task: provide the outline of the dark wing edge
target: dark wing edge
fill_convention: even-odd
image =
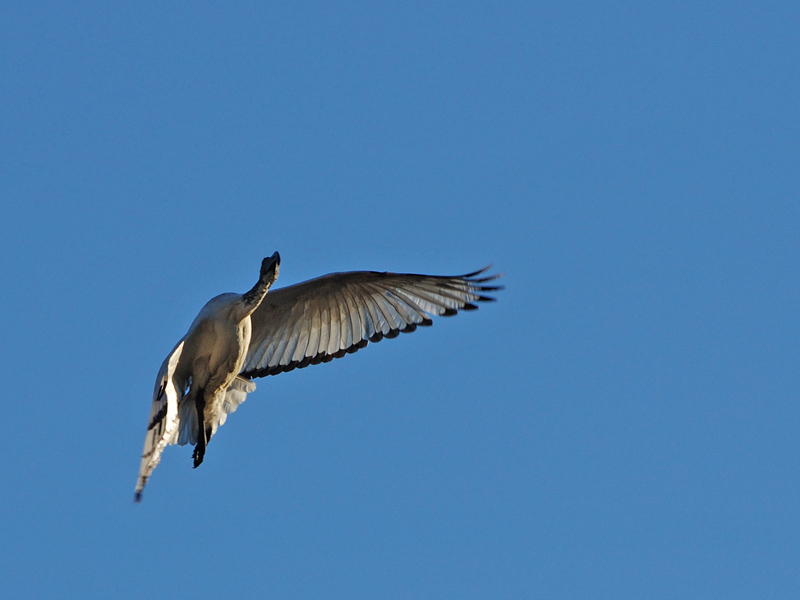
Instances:
[[[459,276],[441,276],[371,272],[350,272],[333,274],[277,290],[267,295],[261,316],[254,313],[254,320],[266,316],[271,306],[281,322],[273,325],[268,337],[296,337],[294,346],[274,342],[266,349],[264,342],[247,357],[241,376],[248,378],[269,376],[328,362],[355,352],[373,343],[415,331],[418,326],[432,326],[431,316],[453,316],[462,310],[477,310],[478,303],[497,301],[492,293],[502,290],[505,286],[489,284],[501,277],[504,273],[487,274],[492,264],[481,269]],[[347,312],[338,333],[333,323],[322,323],[322,330],[315,333],[294,333],[301,327],[299,321],[318,323],[324,320],[325,309]],[[310,306],[311,314],[295,308],[315,294],[315,286],[324,297],[314,299]],[[287,300],[296,305],[288,309],[281,304],[280,292],[287,294]],[[313,351],[313,346],[324,346],[323,339],[330,340],[328,347]],[[294,358],[299,352],[303,358]]]

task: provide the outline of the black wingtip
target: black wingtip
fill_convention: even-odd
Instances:
[[[134,502],[138,504],[139,503],[141,503],[142,496],[142,492],[140,491],[136,492],[135,493],[134,498]]]
[[[477,276],[486,272],[491,269],[493,265],[490,262],[490,264],[478,270],[460,276],[458,277],[466,279],[469,278],[473,278]]]

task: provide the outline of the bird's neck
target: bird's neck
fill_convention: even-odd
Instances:
[[[248,311],[248,314],[255,310],[260,305],[267,293],[273,282],[269,279],[261,278],[252,289],[242,295],[242,303]]]

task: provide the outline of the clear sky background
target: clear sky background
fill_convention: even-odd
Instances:
[[[3,407],[0,576],[3,598],[797,598],[800,593],[800,316],[800,9],[796,3],[583,2],[338,2],[114,3],[6,1],[0,13],[0,253]],[[202,468],[191,469],[191,448],[168,447],[138,506],[133,493],[155,376],[161,362],[208,298],[254,285],[261,259],[280,250],[280,286],[334,271],[365,269],[457,275],[491,263],[506,276],[497,302],[328,364],[267,378],[213,439]]]

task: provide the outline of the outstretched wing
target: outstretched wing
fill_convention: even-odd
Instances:
[[[142,457],[140,469],[135,492],[135,499],[138,503],[141,499],[142,491],[149,477],[160,461],[161,454],[166,446],[171,443],[175,443],[179,426],[178,405],[183,395],[183,390],[175,387],[173,376],[182,352],[184,344],[182,340],[164,361],[160,369],[157,377]]]
[[[401,332],[414,331],[418,325],[427,326],[432,324],[431,315],[451,316],[462,310],[477,309],[475,302],[494,301],[485,293],[500,290],[502,286],[486,285],[501,275],[482,276],[488,268],[461,276],[439,276],[370,272],[349,272],[332,274],[269,292],[259,307],[252,315],[252,339],[241,375],[249,378],[272,375],[341,357],[382,339],[395,337]]]

